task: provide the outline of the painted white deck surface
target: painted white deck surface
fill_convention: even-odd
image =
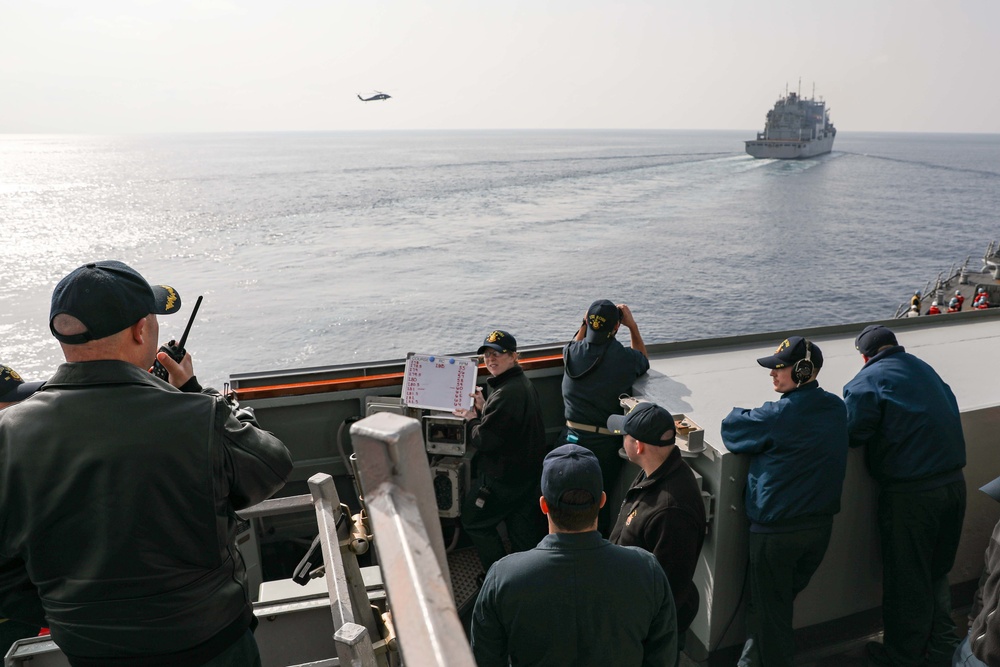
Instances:
[[[654,399],[673,413],[685,413],[704,429],[706,443],[720,451],[724,451],[720,434],[721,421],[733,407],[751,408],[780,397],[772,388],[769,370],[756,364],[756,359],[772,354],[783,338],[720,346],[716,340],[711,347],[679,351],[651,352],[651,371],[635,385],[635,392]],[[1000,404],[1000,314],[987,311],[979,318],[976,313],[931,316],[886,322],[904,348],[930,364],[953,389],[962,412]],[[841,396],[843,387],[862,368],[863,360],[854,346],[855,337],[866,325],[842,333],[806,335],[823,350],[824,364],[818,378],[820,387]]]

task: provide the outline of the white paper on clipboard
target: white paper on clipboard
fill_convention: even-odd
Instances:
[[[478,369],[478,364],[476,359],[409,353],[406,360],[402,394],[402,402],[409,407],[446,411],[471,408]]]

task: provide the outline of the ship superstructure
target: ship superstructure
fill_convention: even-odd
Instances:
[[[480,564],[474,548],[461,545],[460,518],[451,508],[462,507],[468,492],[472,449],[465,449],[465,422],[450,413],[413,409],[404,405],[405,360],[397,359],[338,366],[263,371],[231,375],[232,387],[242,406],[254,407],[259,423],[289,446],[295,467],[281,496],[239,512],[245,523],[236,537],[259,624],[255,631],[263,667],[328,667],[348,665],[475,667],[464,627],[479,591]],[[823,387],[843,387],[862,366],[854,338],[871,320],[806,329],[647,344],[650,371],[633,385],[632,398],[654,401],[701,427],[697,452],[689,431],[686,461],[701,486],[710,523],[694,578],[701,601],[683,650],[697,664],[736,664],[746,638],[743,609],[749,534],[743,504],[749,464],[745,456],[726,450],[720,425],[738,397],[769,397],[771,384],[754,360],[772,352],[774,343],[794,333],[805,336],[824,350]],[[944,369],[960,410],[968,460],[964,472],[968,501],[959,550],[949,576],[953,609],[967,608],[976,589],[997,511],[995,502],[975,490],[1000,475],[1000,457],[996,457],[996,425],[1000,419],[1000,389],[982,351],[1000,347],[1000,308],[942,316],[877,321],[891,326],[905,346],[935,368]],[[831,656],[848,644],[860,650],[878,628],[882,591],[876,511],[879,490],[866,469],[863,451],[850,451],[841,504],[822,566],[796,600],[797,666],[856,664],[856,655]],[[563,371],[562,342],[520,349],[519,362],[541,399],[547,436],[554,445],[565,423],[561,390]],[[18,640],[6,657],[5,667],[67,667],[68,661],[49,636]],[[640,468],[627,461],[607,500],[617,508]],[[315,545],[293,570],[283,564],[286,554],[298,559],[318,532]],[[472,350],[449,356],[474,358]]]
[[[831,121],[824,101],[813,98],[805,99],[795,92],[790,92],[776,102],[773,108],[767,112],[766,122],[764,130],[758,133],[756,139],[746,141],[746,152],[756,158],[796,159],[811,157],[830,152],[836,133],[836,129]]]

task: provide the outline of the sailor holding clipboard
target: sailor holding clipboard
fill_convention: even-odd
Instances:
[[[476,451],[473,461],[474,480],[462,509],[462,525],[477,549],[484,571],[507,553],[497,529],[500,523],[505,523],[513,552],[532,549],[542,537],[540,508],[538,504],[541,465],[545,452],[545,435],[541,409],[536,391],[518,363],[516,338],[506,331],[497,330],[490,333],[478,350],[491,377],[487,380],[488,396],[476,389],[472,409],[459,409],[454,412],[468,421],[469,443]]]

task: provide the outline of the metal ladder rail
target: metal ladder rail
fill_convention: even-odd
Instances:
[[[340,501],[333,478],[327,473],[319,473],[309,478],[308,482],[315,509],[335,632],[334,636],[340,665],[355,667],[387,667],[389,663],[388,649],[381,637],[369,602],[356,556],[350,549],[352,524]]]
[[[381,638],[370,604],[356,556],[350,547],[355,538],[351,535],[352,522],[346,509],[341,503],[333,478],[326,473],[319,473],[308,479],[310,494],[266,500],[238,513],[241,518],[248,519],[299,512],[312,507],[316,515],[334,631],[333,637],[337,653],[337,664],[354,667],[387,667],[390,663],[387,642]]]
[[[353,424],[350,433],[356,456],[358,474],[375,541],[398,642],[404,662],[411,665],[434,665],[442,667],[475,667],[475,662],[455,605],[442,532],[420,425],[417,420],[382,411]]]

